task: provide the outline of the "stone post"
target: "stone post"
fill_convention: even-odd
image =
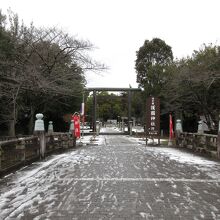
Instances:
[[[132,117],[133,121],[133,127],[137,126],[136,125],[136,118],[134,117]]]
[[[22,158],[21,156],[21,161],[23,161],[23,163],[26,159],[25,144],[25,142],[22,138],[21,141],[20,139],[16,145],[16,150],[19,150],[21,152]]]
[[[97,99],[96,90],[93,90],[93,132],[96,133],[96,120],[97,114],[96,110],[97,104]]]
[[[1,144],[0,146],[0,172],[2,169],[2,164],[1,166],[2,157],[2,153]]]
[[[173,144],[172,140],[169,139],[168,141],[168,145],[169,147],[173,146]]]
[[[53,134],[53,122],[51,121],[49,121],[48,129],[48,133],[49,135]]]
[[[217,144],[217,153],[219,160],[220,158],[220,114],[219,116],[219,122],[218,131]]]
[[[204,134],[203,123],[203,122],[201,119],[198,123],[198,132],[196,133],[200,134]]]
[[[182,123],[180,119],[177,119],[176,122],[176,131],[182,133],[183,131],[182,127]]]
[[[40,143],[40,157],[43,158],[45,157],[46,145],[45,131],[43,118],[43,114],[40,113],[36,114],[37,121],[36,119],[35,123],[34,132],[38,135]]]
[[[175,128],[176,132],[176,145],[179,146],[179,141],[180,135],[183,131],[182,128],[182,124],[180,119],[177,119],[176,122],[176,130]]]
[[[129,90],[128,93],[128,133],[131,133],[130,129],[131,127],[130,128],[129,124],[131,120],[131,90]]]
[[[100,126],[99,121],[96,121],[96,134],[98,137],[100,130]]]
[[[132,135],[132,123],[134,122],[130,121],[129,122],[129,131],[131,137]]]
[[[71,120],[69,131],[70,136],[73,136],[74,138],[74,122],[75,121]]]
[[[69,146],[69,139],[67,135],[61,135],[62,144],[62,148],[67,149]]]
[[[124,120],[123,118],[122,120],[122,132],[124,132],[125,131]]]

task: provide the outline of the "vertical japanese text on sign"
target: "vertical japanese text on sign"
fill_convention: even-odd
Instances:
[[[151,97],[147,98],[147,104],[146,108],[147,112],[146,119],[147,119],[146,124],[146,131],[147,135],[155,136],[159,136],[160,134],[160,102],[159,98],[155,97]]]

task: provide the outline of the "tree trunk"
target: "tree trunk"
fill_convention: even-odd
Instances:
[[[15,136],[16,131],[15,133],[16,116],[16,100],[13,96],[14,100],[13,98],[13,103],[11,111],[10,118],[8,122],[8,136],[16,137]]]
[[[207,113],[205,115],[206,123],[208,127],[209,130],[211,131],[213,129],[211,125],[210,115]]]
[[[15,119],[14,121],[13,119],[9,121],[8,124],[8,136],[16,137],[15,136]]]
[[[29,122],[28,125],[28,134],[31,135],[33,134],[34,124],[35,121],[34,120],[35,115],[33,114],[35,113],[33,107],[31,107],[30,116]]]

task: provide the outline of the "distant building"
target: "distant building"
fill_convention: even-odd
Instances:
[[[107,122],[107,123],[112,124],[117,124],[117,120],[112,119],[108,119]]]

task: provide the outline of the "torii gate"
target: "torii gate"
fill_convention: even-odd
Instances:
[[[101,91],[108,91],[123,92],[123,91],[128,93],[128,120],[130,123],[131,119],[131,92],[134,91],[141,91],[141,89],[139,88],[109,88],[97,87],[95,88],[85,88],[85,91],[93,92],[93,121],[92,119],[93,127],[93,132],[96,132],[96,120],[97,116],[96,112],[97,106],[97,99],[96,92]],[[130,134],[130,126],[128,126],[128,131]]]

